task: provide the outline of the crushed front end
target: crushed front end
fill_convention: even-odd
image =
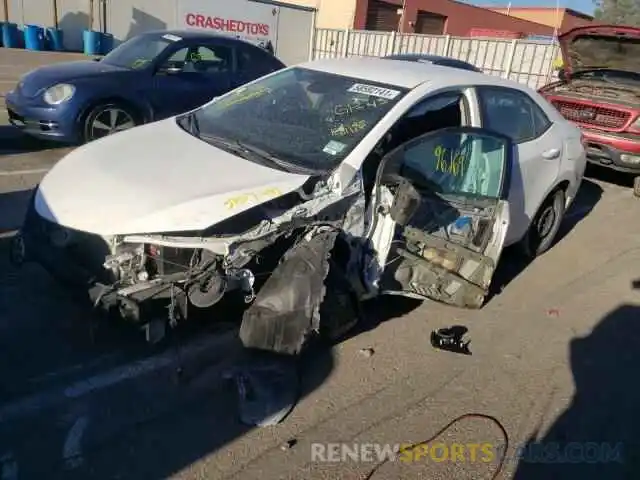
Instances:
[[[160,338],[164,336],[165,325],[174,326],[194,309],[207,309],[214,306],[229,292],[240,293],[247,304],[253,303],[260,281],[266,281],[288,251],[296,245],[310,241],[327,228],[339,232],[342,238],[358,238],[362,231],[364,197],[359,179],[348,189],[334,189],[321,180],[310,182],[313,186],[310,194],[296,192],[263,204],[214,225],[205,231],[193,233],[142,234],[105,236],[70,229],[46,219],[37,212],[33,198],[18,238],[23,247],[25,259],[41,264],[52,276],[89,300],[93,306],[112,312],[145,328],[148,340],[153,342],[151,329],[158,330],[157,324],[162,324]],[[346,263],[352,262],[351,253],[347,253]]]

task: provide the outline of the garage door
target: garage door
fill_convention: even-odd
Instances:
[[[419,11],[416,18],[415,33],[423,34],[438,35],[444,34],[445,24],[447,17],[437,14],[431,12]]]
[[[366,30],[385,31],[395,31],[398,29],[400,16],[397,12],[399,6],[375,0],[369,1],[369,6],[367,14],[366,26]]]

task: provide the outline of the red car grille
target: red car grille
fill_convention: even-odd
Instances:
[[[599,106],[592,106],[566,101],[552,100],[552,104],[557,108],[564,117],[571,121],[582,124],[609,129],[621,129],[626,125],[631,116],[630,112]]]

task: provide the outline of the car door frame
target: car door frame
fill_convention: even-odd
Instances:
[[[365,260],[365,282],[368,288],[373,287],[376,294],[384,294],[399,295],[422,300],[430,299],[460,307],[473,308],[481,308],[489,292],[490,285],[503,251],[509,224],[509,192],[511,185],[511,174],[515,152],[512,139],[505,135],[482,127],[462,126],[444,128],[431,131],[409,140],[398,146],[384,156],[378,166],[372,199],[371,211],[376,213],[376,218],[365,238],[365,243],[372,249],[372,255]],[[458,253],[462,252],[461,257],[469,257],[486,267],[482,285],[473,283],[462,274],[462,267],[455,273],[424,259],[422,259],[438,277],[450,282],[449,285],[456,283],[462,287],[467,286],[467,290],[457,291],[446,297],[442,284],[433,285],[428,289],[393,291],[386,289],[380,284],[390,263],[388,259],[395,236],[397,222],[391,218],[389,211],[395,200],[391,194],[382,190],[380,185],[387,162],[416,144],[436,136],[455,132],[466,134],[479,134],[496,138],[504,142],[506,155],[499,199],[495,198],[495,223],[491,239],[482,253],[474,252],[450,241],[426,234],[437,244],[451,251]],[[417,257],[408,261],[420,261]],[[441,293],[439,297],[434,292]],[[471,276],[477,272],[473,271]]]
[[[512,175],[511,195],[510,199],[511,215],[510,230],[507,237],[507,244],[512,245],[525,236],[533,219],[546,198],[557,187],[563,161],[565,146],[561,140],[554,141],[560,128],[543,106],[528,92],[518,88],[500,85],[479,85],[475,87],[482,125],[486,124],[486,114],[482,101],[482,91],[507,91],[523,96],[539,109],[544,115],[549,123],[547,128],[531,137],[524,139],[514,139],[513,144],[517,151],[514,157],[515,162]],[[551,160],[543,158],[542,154],[548,148],[540,148],[545,136],[550,137],[546,140],[551,144],[558,143],[559,154],[557,158]],[[540,173],[540,169],[535,165],[548,166],[546,180]]]

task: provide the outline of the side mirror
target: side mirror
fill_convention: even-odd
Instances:
[[[157,73],[157,74],[166,75],[172,75],[177,74],[182,72],[182,68],[173,66],[166,65],[168,66],[162,66],[158,68]]]
[[[96,62],[100,62],[102,58],[103,57],[94,57],[92,60]]]

